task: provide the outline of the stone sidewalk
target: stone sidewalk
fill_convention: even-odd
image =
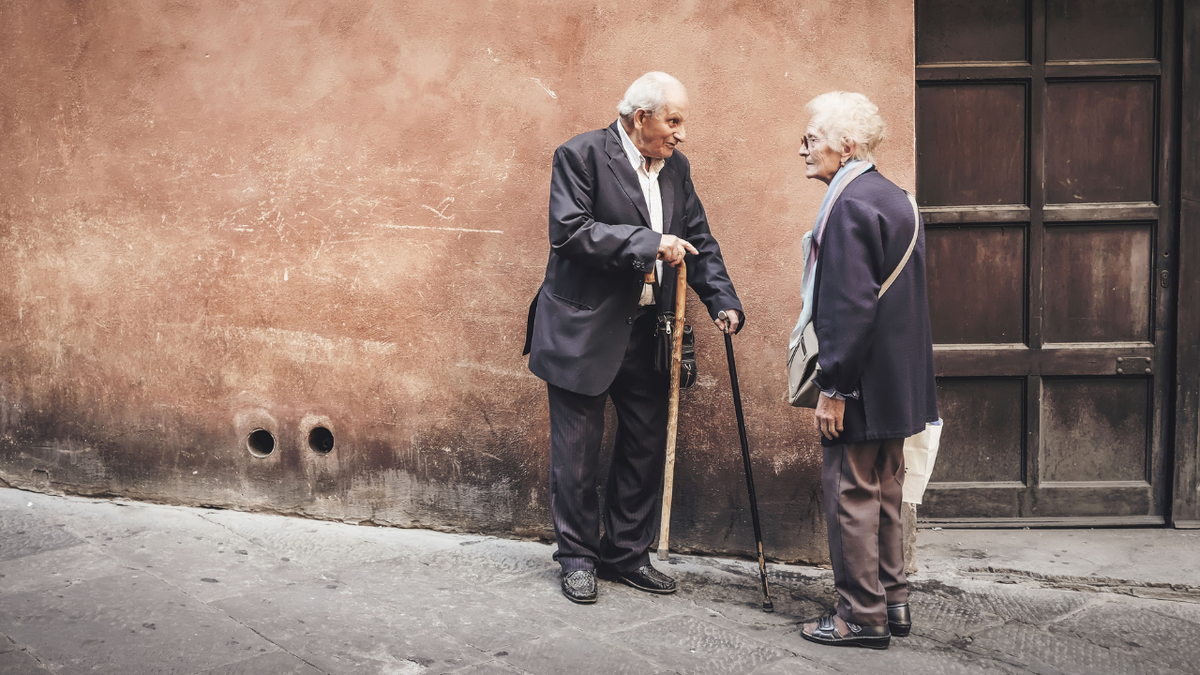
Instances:
[[[560,596],[550,546],[541,543],[332,523],[258,514],[51,496],[0,488],[0,674],[9,675],[60,673],[271,675],[460,673],[464,675],[661,673],[777,675],[787,673],[1120,673],[1200,674],[1200,593],[1193,582],[1199,534],[1164,530],[1124,531],[1124,539],[1074,531],[922,532],[921,563],[927,571],[912,577],[915,632],[885,652],[821,647],[801,640],[797,622],[830,608],[835,596],[829,571],[791,565],[771,565],[776,612],[768,615],[758,609],[756,565],[736,559],[677,556],[663,568],[681,581],[680,594],[660,598],[602,581],[597,605],[576,606]],[[1099,573],[1074,559],[1117,555],[1110,571],[1136,572],[1139,550],[1160,577],[1148,581]]]

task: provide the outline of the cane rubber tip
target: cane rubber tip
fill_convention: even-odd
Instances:
[[[658,551],[657,556],[660,561],[669,561],[669,550],[660,548]]]
[[[766,613],[773,613],[773,603],[770,601],[765,601],[762,606],[762,611]]]

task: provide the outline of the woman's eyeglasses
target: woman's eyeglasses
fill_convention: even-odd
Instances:
[[[805,135],[802,139],[802,149],[809,150],[814,147],[819,141],[828,140],[825,138],[812,136],[810,135]]]

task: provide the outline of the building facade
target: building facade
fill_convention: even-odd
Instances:
[[[53,0],[0,6],[0,239],[7,264],[0,268],[0,480],[20,488],[267,511],[366,523],[549,537],[547,393],[520,356],[527,306],[541,280],[548,250],[546,216],[551,152],[570,136],[611,123],[624,88],[646,70],[666,70],[688,85],[692,107],[684,153],[747,312],[748,327],[734,340],[767,549],[777,559],[817,561],[826,557],[819,487],[820,448],[809,415],[784,403],[786,338],[799,311],[800,237],[810,226],[825,185],[804,179],[798,148],[809,98],[832,89],[862,91],[879,105],[890,128],[877,162],[883,174],[918,193],[928,226],[929,283],[946,438],[922,517],[972,524],[1200,524],[1197,488],[1200,311],[1186,299],[1200,297],[1200,144],[1195,114],[1200,9],[1187,2],[741,2],[624,4],[539,1],[74,2]],[[734,553],[753,550],[736,425],[720,335],[694,310],[700,379],[682,398],[672,531],[673,549]]]

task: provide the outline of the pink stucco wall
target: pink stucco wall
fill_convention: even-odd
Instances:
[[[548,425],[544,385],[530,374],[520,353],[527,305],[544,271],[550,153],[576,133],[607,125],[627,84],[647,70],[667,70],[688,85],[692,103],[685,153],[750,320],[736,344],[769,553],[776,558],[818,560],[825,556],[818,481],[820,454],[809,417],[783,403],[785,342],[799,309],[799,245],[825,187],[805,178],[797,153],[807,99],[830,88],[862,91],[879,104],[891,128],[878,159],[882,171],[904,187],[913,186],[913,3],[895,0],[738,2],[614,2],[306,0],[16,0],[0,4],[0,442],[0,479],[16,487],[286,512],[345,520],[543,536],[551,534],[546,497]],[[697,321],[701,382],[683,397],[672,540],[680,548],[741,552],[752,548],[738,443],[722,343],[712,325]],[[274,432],[278,447],[264,459],[248,453],[244,437],[257,426]],[[327,456],[309,450],[306,430],[317,423],[332,429],[337,445]]]

